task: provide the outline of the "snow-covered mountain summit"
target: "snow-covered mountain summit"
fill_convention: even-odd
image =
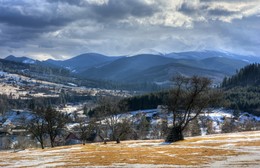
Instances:
[[[144,48],[146,49],[142,49],[138,51],[128,55],[128,57],[132,57],[133,56],[146,54],[147,56],[147,54],[154,55],[163,55],[165,54],[161,52],[151,48]]]

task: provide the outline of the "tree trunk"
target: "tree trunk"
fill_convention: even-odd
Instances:
[[[120,138],[117,138],[116,141],[117,144],[120,143]]]
[[[43,148],[44,150],[44,142],[42,138],[41,138],[39,142],[40,142],[42,150]]]
[[[54,140],[50,139],[51,147],[54,148]]]
[[[165,142],[174,142],[182,140],[184,140],[184,139],[182,131],[181,126],[175,126],[177,127],[172,127],[169,133],[166,138]]]
[[[44,146],[42,142],[41,144],[41,148],[44,149]]]
[[[36,137],[36,138],[40,144],[42,149],[44,149],[44,141],[42,137]]]

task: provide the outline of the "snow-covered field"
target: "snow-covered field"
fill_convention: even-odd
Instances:
[[[79,145],[42,149],[30,149],[19,151],[0,151],[0,167],[82,167],[95,167],[99,166],[112,167],[260,167],[260,131],[256,131],[254,132],[245,132],[226,134],[221,134],[199,137],[186,138],[186,140],[171,144],[167,144],[163,143],[163,140],[131,141],[124,141],[120,144],[115,144],[115,142],[109,142],[108,144],[96,143],[84,145]]]
[[[67,85],[56,83],[54,83],[42,80],[38,80],[21,75],[0,71],[0,94],[10,95],[15,99],[21,98],[25,99],[32,96],[33,97],[58,97],[61,91],[61,90],[65,90],[69,92],[75,92],[82,95],[100,96],[101,95],[111,95],[124,97],[128,97],[132,95],[130,92],[121,90],[111,90],[95,88],[78,87],[76,84],[71,83],[67,83]],[[46,91],[42,91],[42,89],[44,90]]]

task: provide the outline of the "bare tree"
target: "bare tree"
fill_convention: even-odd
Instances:
[[[224,120],[223,124],[221,128],[222,132],[225,133],[236,132],[237,130],[237,124],[236,124],[234,119],[233,118],[229,118],[225,117]]]
[[[172,113],[173,118],[172,119],[173,121],[171,129],[167,137],[166,138],[166,142],[173,142],[185,139],[183,138],[183,130],[187,127],[188,123],[194,119],[206,109],[211,103],[216,102],[218,97],[216,93],[210,88],[211,82],[208,78],[195,76],[188,78],[181,76],[179,76],[174,79],[175,86],[169,93],[166,103],[166,107],[170,113]]]
[[[200,124],[199,126],[198,119],[195,119],[191,121],[184,130],[184,135],[187,136],[197,136],[201,135]]]
[[[129,138],[132,138],[132,136],[134,132],[135,131],[131,128],[133,127],[131,121],[128,119],[122,119],[122,121],[117,123],[116,126],[116,128],[114,133],[116,138],[116,142],[119,143],[120,143],[120,140],[123,140],[121,139],[125,140]]]
[[[208,134],[212,134],[216,133],[213,126],[213,121],[210,119],[206,119],[206,124],[205,122],[206,130],[207,135]]]
[[[146,116],[143,114],[143,116],[141,116],[139,123],[138,123],[136,128],[137,130],[138,137],[141,139],[146,139],[150,129],[151,124],[150,121],[148,121]]]
[[[37,109],[37,113],[44,121],[46,125],[45,127],[46,131],[46,132],[49,136],[51,145],[51,147],[54,147],[55,145],[55,139],[61,132],[61,131],[64,127],[67,122],[68,119],[66,114],[64,113],[62,113],[50,107],[48,107],[45,109],[43,108]]]
[[[95,134],[96,136],[96,121],[94,120],[86,121],[86,119],[81,119],[77,122],[79,122],[79,125],[74,128],[74,131],[78,133],[83,145],[88,141],[93,141],[94,139]]]
[[[117,135],[118,130],[117,129],[118,125],[121,121],[121,119],[120,118],[122,113],[126,111],[126,105],[122,103],[120,103],[120,98],[116,97],[102,97],[99,101],[99,105],[96,109],[97,113],[96,116],[98,116],[98,120],[100,121],[99,128],[101,130],[97,131],[100,133],[104,133],[106,134],[105,136],[109,134],[106,133],[110,132],[110,138],[115,141],[120,142],[120,138],[118,133]],[[101,135],[99,136],[104,139],[107,137],[105,137]]]
[[[34,138],[36,138],[39,143],[41,144],[41,148],[44,149],[44,136],[46,132],[45,130],[46,126],[46,124],[44,120],[38,116],[35,116],[27,125],[27,130],[32,134]]]

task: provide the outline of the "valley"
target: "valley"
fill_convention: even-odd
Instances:
[[[114,96],[127,97],[131,96],[130,92],[121,90],[112,90],[96,88],[87,88],[83,86],[81,87],[73,83],[62,84],[41,80],[17,74],[8,73],[6,72],[0,71],[0,94],[9,95],[14,99],[29,99],[33,97],[59,97],[62,91],[67,92],[69,92],[81,95],[88,96]]]
[[[219,97],[218,92],[222,88],[224,78],[226,87],[239,74],[249,69],[256,69],[258,66],[242,59],[235,59],[229,56],[223,57],[223,53],[215,53],[211,56],[201,57],[201,53],[178,53],[167,55],[155,55],[145,54],[133,56],[123,56],[114,58],[92,53],[80,55],[72,59],[61,61],[50,60],[44,61],[33,60],[26,57],[9,56],[4,60],[0,60],[0,103],[1,107],[0,122],[0,148],[5,156],[0,162],[0,166],[9,167],[19,167],[24,166],[39,167],[51,166],[55,167],[64,166],[68,167],[83,166],[135,167],[146,166],[160,167],[197,166],[209,166],[232,165],[241,166],[246,163],[253,167],[259,163],[259,158],[251,157],[256,151],[245,152],[241,149],[258,148],[260,120],[256,105],[251,111],[243,110],[239,100],[228,99],[228,95],[236,92],[223,87],[225,97]],[[172,105],[165,102],[173,101],[170,94],[174,94],[174,87],[178,86],[178,80],[183,87],[179,87],[184,93],[194,91],[193,87],[205,87],[205,94],[216,92],[214,96],[204,97],[203,93],[195,106],[184,104],[191,102],[193,93],[183,95],[178,105],[190,107],[192,109],[176,111],[169,109]],[[172,143],[162,141],[170,134],[170,129],[181,121],[181,117],[189,116],[182,133],[185,140]],[[210,99],[216,104],[207,106],[202,105]],[[15,153],[15,159],[7,156],[9,152]],[[146,156],[134,152],[138,149],[142,150]],[[218,97],[220,102],[229,100],[229,103],[218,103]],[[249,136],[245,142],[242,137]],[[239,159],[244,162],[233,163]],[[256,131],[250,134],[244,131]],[[254,75],[245,74],[255,79]],[[193,153],[186,153],[187,148]],[[235,70],[244,66],[239,72]],[[172,149],[178,148],[181,153]],[[36,148],[42,148],[42,153]],[[65,160],[74,160],[69,163]],[[245,80],[240,74],[241,80]],[[44,160],[38,159],[43,156]],[[249,68],[254,65],[256,68]],[[47,125],[54,122],[54,125]]]

